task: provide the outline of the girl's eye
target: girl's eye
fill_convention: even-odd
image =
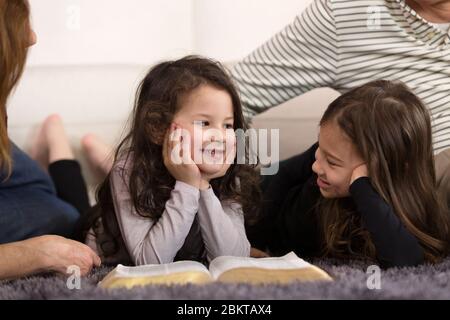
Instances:
[[[336,166],[336,163],[334,163],[327,159],[327,163],[331,166]]]
[[[233,124],[225,124],[225,128],[228,129],[233,129],[234,128]]]
[[[209,126],[209,121],[195,121],[195,124],[199,125],[203,127],[205,126]]]

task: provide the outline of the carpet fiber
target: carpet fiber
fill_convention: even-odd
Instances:
[[[380,278],[380,289],[369,290],[367,284],[370,274],[366,273],[367,265],[359,262],[352,262],[344,264],[331,260],[311,261],[326,271],[336,280],[331,283],[320,282],[310,283],[295,283],[287,285],[275,285],[255,286],[244,284],[225,284],[215,283],[203,286],[190,285],[180,286],[151,286],[135,288],[131,290],[122,289],[104,290],[95,286],[107,273],[110,269],[104,267],[94,270],[91,275],[81,280],[81,289],[68,289],[65,278],[49,275],[35,276],[18,280],[0,282],[0,299],[172,299],[309,299],[450,299],[450,257],[441,263],[432,266],[426,265],[410,268],[382,270]]]

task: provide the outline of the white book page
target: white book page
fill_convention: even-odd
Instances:
[[[154,264],[138,266],[129,267],[119,264],[116,268],[116,277],[144,277],[151,276],[166,275],[175,273],[191,271],[209,273],[208,269],[202,264],[198,262],[192,261],[177,261],[177,262],[165,264]]]
[[[244,257],[222,256],[214,259],[211,263],[209,269],[211,274],[214,279],[218,279],[221,274],[229,270],[236,268],[251,267],[269,269],[281,269],[285,270],[306,268],[311,266],[311,264],[298,257],[293,251],[281,257],[258,258]]]

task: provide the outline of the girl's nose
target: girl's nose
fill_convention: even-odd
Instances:
[[[318,161],[317,160],[313,163],[312,168],[313,172],[314,172],[319,176],[323,174],[323,172],[320,165]]]
[[[226,139],[226,133],[220,130],[216,129],[215,129],[209,133],[209,141],[212,142],[224,142]]]
[[[312,170],[319,176],[323,175],[323,171],[320,164],[320,153],[319,148],[318,148],[315,153],[315,159],[316,159],[312,166]]]

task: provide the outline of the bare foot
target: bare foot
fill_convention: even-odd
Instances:
[[[113,149],[107,144],[94,134],[91,133],[86,135],[82,139],[81,144],[84,151],[90,163],[95,169],[99,170],[101,174],[105,176],[109,173],[112,168],[113,164]]]
[[[37,161],[40,165],[46,169],[49,164],[59,160],[74,159],[74,155],[64,128],[62,120],[60,116],[56,114],[54,114],[47,117],[44,121],[31,147],[30,153],[30,157]]]
[[[32,142],[28,153],[31,158],[38,162],[41,167],[46,170],[48,166],[49,162],[48,157],[48,147],[46,139],[46,136],[44,132],[44,126],[42,123],[37,130]]]

